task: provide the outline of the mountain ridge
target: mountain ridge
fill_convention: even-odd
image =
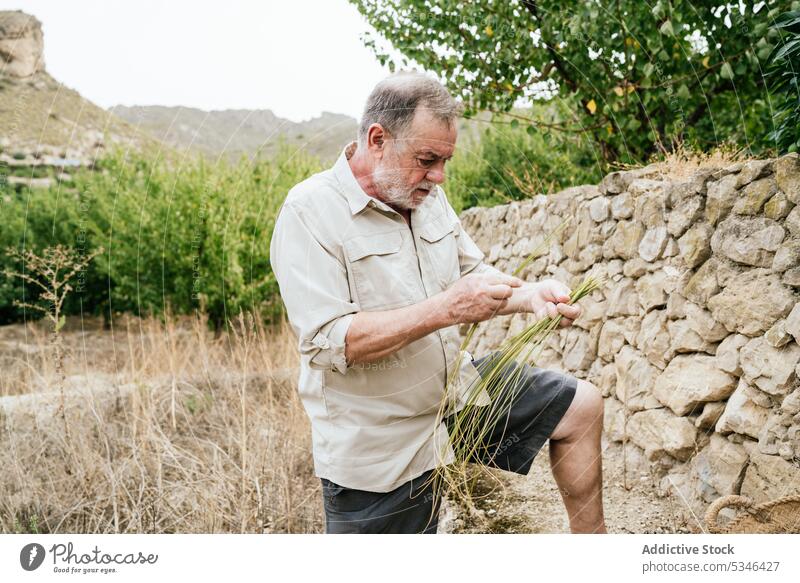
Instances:
[[[140,105],[114,105],[107,110],[130,124],[149,133],[159,140],[179,150],[192,150],[208,156],[224,155],[230,158],[236,158],[242,155],[269,155],[275,152],[281,143],[302,148],[326,162],[333,160],[339,153],[344,144],[356,137],[357,121],[347,115],[324,111],[320,115],[302,122],[295,122],[278,116],[269,109],[255,109],[233,108],[206,110],[190,106]]]

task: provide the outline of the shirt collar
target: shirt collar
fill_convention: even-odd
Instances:
[[[370,205],[385,211],[396,213],[396,211],[381,201],[365,193],[353,174],[348,162],[349,158],[353,155],[357,147],[357,142],[354,141],[345,146],[334,165],[333,170],[334,174],[339,182],[347,199],[352,215],[359,213],[365,208]],[[439,190],[438,185],[432,190],[431,195],[436,196]]]

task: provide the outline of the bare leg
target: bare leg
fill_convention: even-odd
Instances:
[[[571,533],[605,533],[602,494],[602,474],[601,435],[603,424],[603,400],[597,388],[585,381],[578,379],[578,389],[571,405],[551,436],[549,444],[550,461],[553,474],[568,513]]]

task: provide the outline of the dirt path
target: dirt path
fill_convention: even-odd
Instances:
[[[439,532],[456,533],[569,533],[568,518],[549,465],[549,453],[547,443],[539,453],[528,477],[498,470],[494,473],[501,479],[506,488],[504,493],[500,490],[478,503],[479,514],[471,516],[447,502],[444,507]],[[697,521],[685,510],[685,505],[673,495],[659,496],[656,482],[648,475],[636,475],[628,468],[628,491],[623,485],[623,458],[621,444],[604,444],[603,464],[604,470],[604,506],[607,529],[611,533],[682,533],[697,532]],[[480,480],[478,490],[491,487],[491,480]]]

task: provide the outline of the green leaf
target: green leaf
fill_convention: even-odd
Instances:
[[[652,74],[655,68],[652,64],[652,63],[648,62],[644,67],[643,69],[643,73],[646,78],[649,78]]]
[[[774,61],[780,60],[788,53],[795,50],[800,44],[800,38],[798,38],[787,42],[778,50],[773,58]]]
[[[510,123],[510,127],[513,129],[517,129],[519,125],[519,121],[516,119],[512,119]]]
[[[677,96],[682,99],[687,100],[690,98],[690,93],[688,88],[685,84],[681,84],[677,92]]]
[[[65,324],[65,316],[61,315],[59,318],[57,323],[55,327],[55,332],[59,332],[63,327]]]
[[[671,20],[666,20],[660,27],[659,29],[661,33],[667,36],[674,36],[674,32]]]
[[[535,126],[531,124],[526,127],[526,131],[528,135],[533,136],[535,136],[536,132],[536,128]]]
[[[720,72],[720,77],[724,79],[728,79],[730,80],[734,78],[734,73],[733,69],[730,64],[726,62],[722,66]]]

